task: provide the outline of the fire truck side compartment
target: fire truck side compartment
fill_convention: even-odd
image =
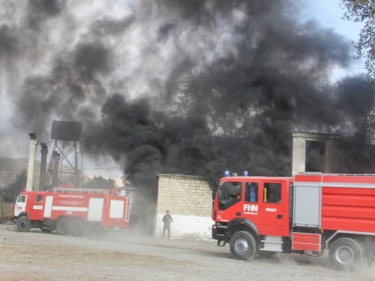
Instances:
[[[313,182],[297,182],[297,180],[294,184],[293,221],[293,226],[295,226],[321,228],[321,217],[322,195],[322,190],[321,186],[317,183]]]

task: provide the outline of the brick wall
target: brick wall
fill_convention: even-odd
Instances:
[[[156,233],[157,237],[162,235],[163,225],[162,218],[168,208],[173,219],[171,226],[171,239],[184,239],[205,240],[211,238],[211,227],[213,223],[211,218],[212,202],[212,197],[210,188],[207,182],[200,177],[194,176],[158,174],[158,191],[157,212]]]

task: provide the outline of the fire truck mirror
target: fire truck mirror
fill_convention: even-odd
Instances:
[[[217,187],[213,189],[211,193],[212,197],[212,200],[214,200],[216,196],[217,192],[218,187],[217,189]]]

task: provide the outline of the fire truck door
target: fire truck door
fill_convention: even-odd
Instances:
[[[43,220],[44,214],[44,209],[45,199],[46,199],[44,194],[39,194],[38,193],[31,195],[32,197],[32,214],[30,214],[30,218],[34,220]]]
[[[88,221],[101,222],[102,220],[103,214],[104,198],[90,198],[89,202],[88,217]]]
[[[125,202],[122,200],[111,200],[110,203],[110,212],[109,217],[112,219],[123,219],[124,215],[124,206]]]
[[[224,182],[219,186],[218,195],[218,201],[217,221],[225,222],[229,222],[233,218],[241,216],[242,198],[241,200],[242,192],[242,182],[237,181],[235,182]]]
[[[27,195],[19,195],[16,202],[15,207],[15,211],[14,215],[17,216],[21,213],[24,212],[25,212],[26,209]]]
[[[53,196],[46,196],[45,203],[44,214],[44,218],[51,218],[52,209],[53,203]]]
[[[287,189],[288,187],[282,182],[263,182],[260,196],[262,197],[262,200],[259,200],[259,214],[258,218],[261,218],[258,223],[259,229],[260,234],[264,235],[277,236],[289,236],[289,216],[288,211],[289,201]]]

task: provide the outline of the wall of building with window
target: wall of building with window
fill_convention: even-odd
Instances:
[[[178,175],[158,174],[158,192],[157,211],[156,236],[162,236],[163,228],[163,224],[162,219],[168,209],[174,221],[171,224],[171,239],[181,239],[204,240],[211,238],[211,229],[213,222],[211,218],[212,204],[212,195],[211,190],[207,182],[200,177],[194,176]]]

